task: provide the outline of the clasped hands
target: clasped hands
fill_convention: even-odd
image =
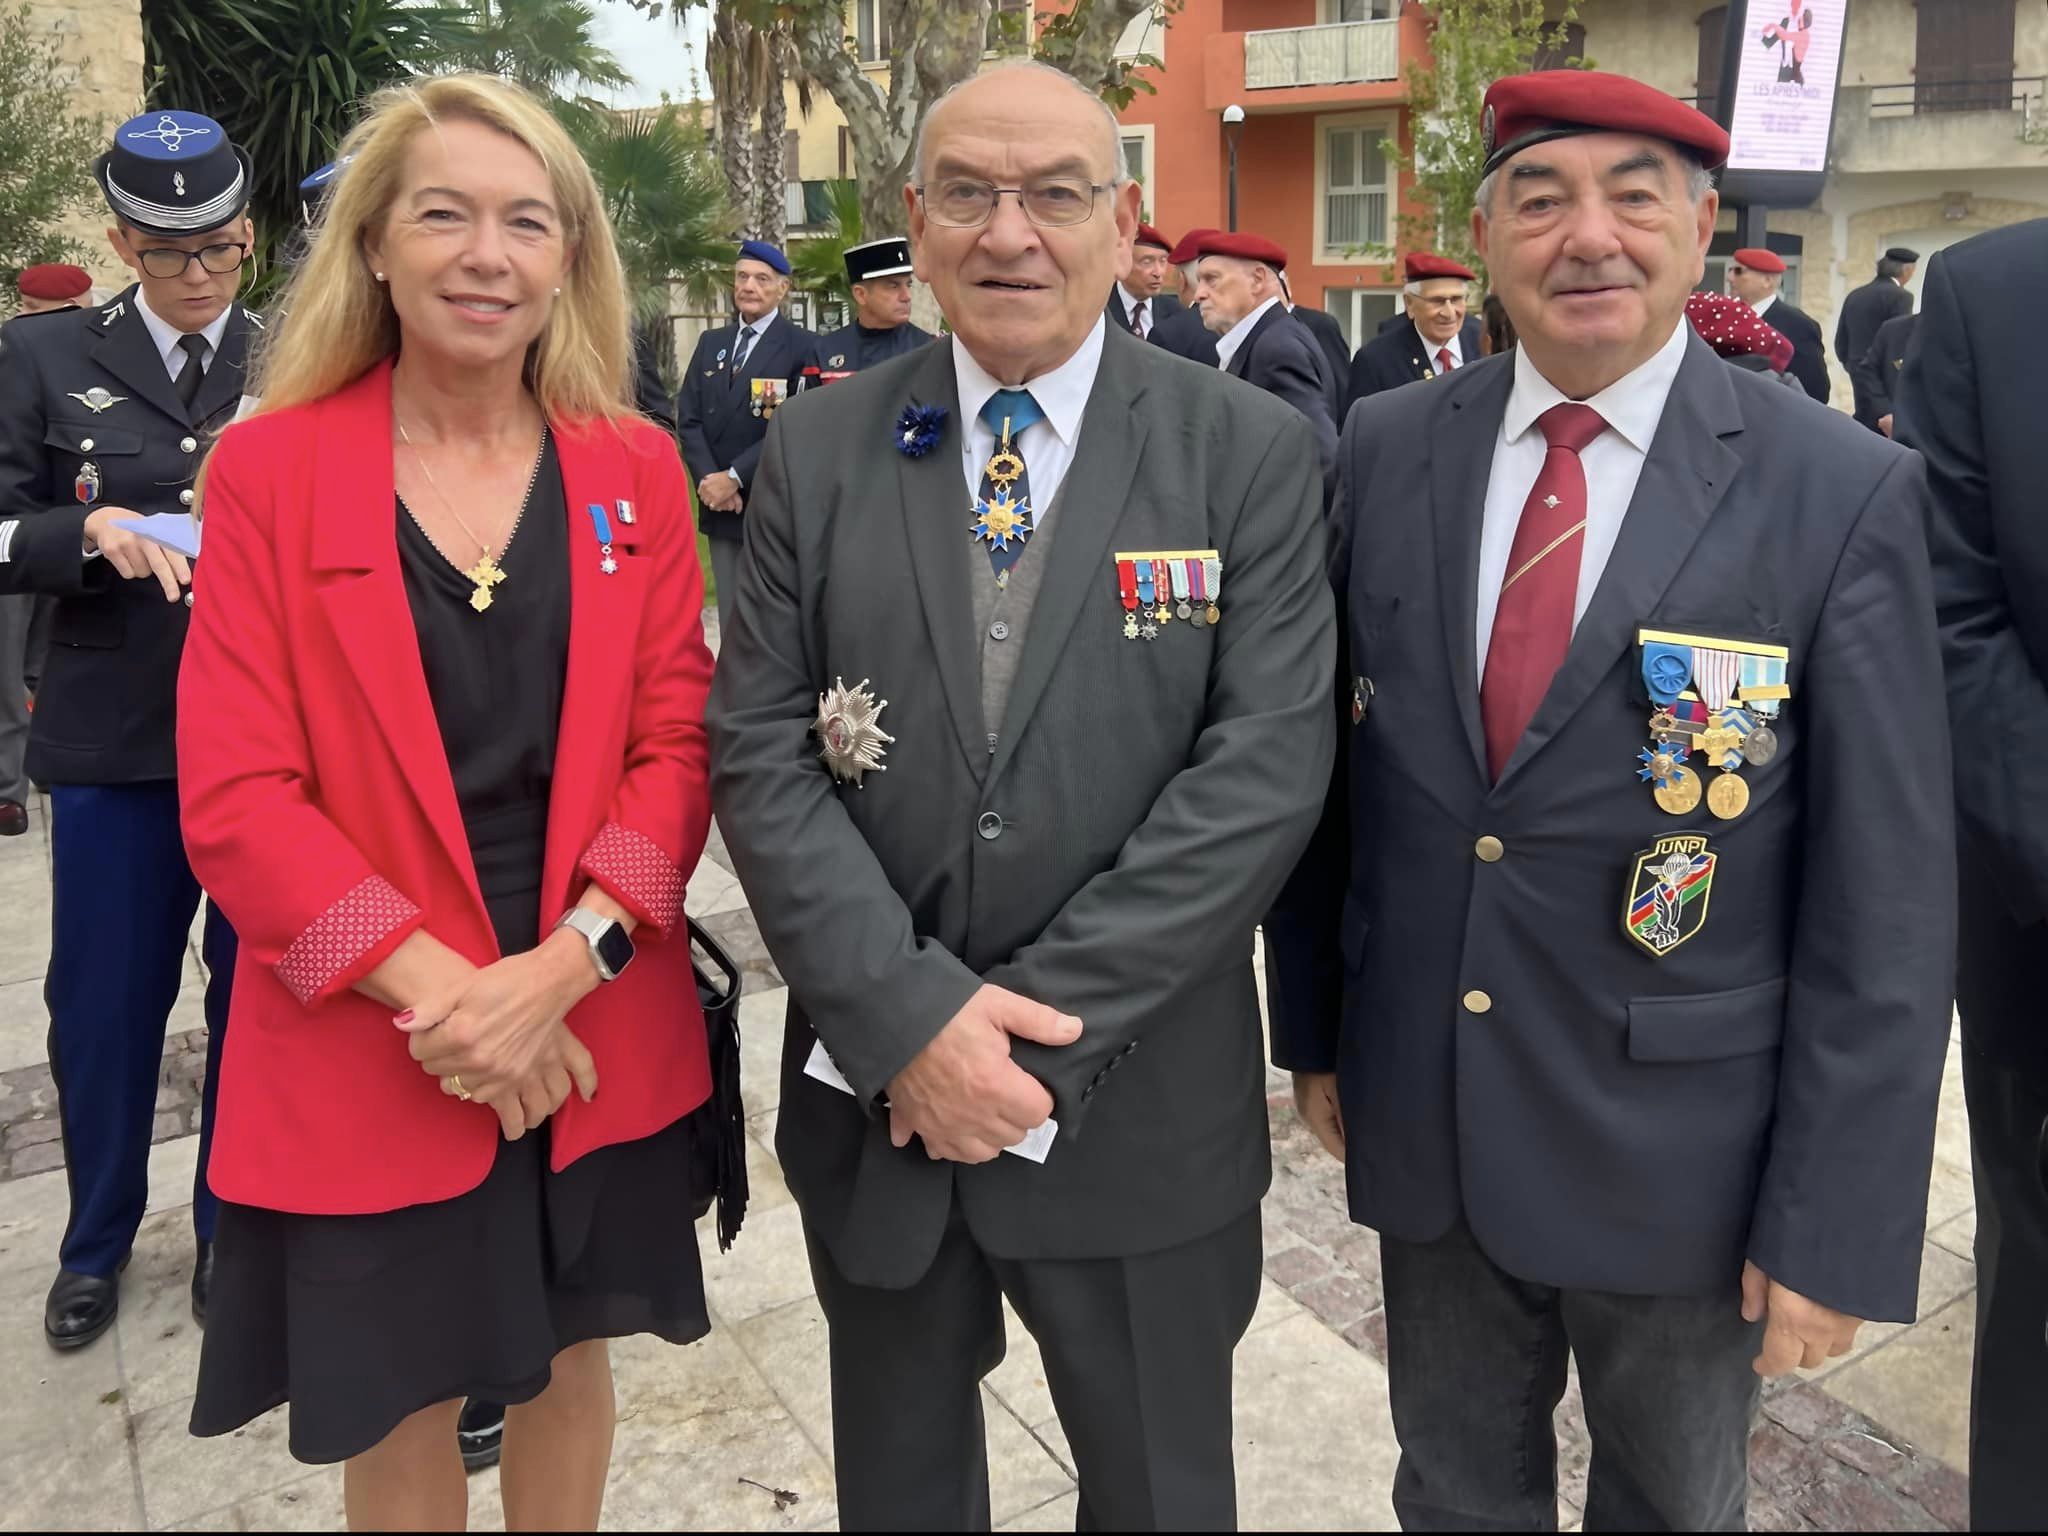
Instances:
[[[707,475],[698,482],[697,491],[699,503],[713,510],[725,512],[739,512],[742,508],[740,484],[728,471],[720,469]]]
[[[900,1148],[919,1136],[930,1159],[974,1163],[989,1162],[1051,1116],[1055,1104],[1044,1085],[1010,1059],[1011,1037],[1051,1046],[1071,1045],[1082,1033],[1082,1020],[999,987],[984,983],[942,1029],[888,1084],[891,1143]]]
[[[1741,1310],[1744,1321],[1765,1323],[1762,1345],[1752,1367],[1761,1376],[1774,1378],[1802,1368],[1813,1368],[1849,1352],[1862,1320],[1818,1303],[1771,1279],[1753,1263],[1745,1260],[1740,1280]],[[1293,1074],[1296,1110],[1323,1147],[1341,1162],[1345,1159],[1344,1131],[1335,1073],[1297,1072]]]
[[[558,1110],[574,1090],[588,1103],[599,1086],[593,1059],[565,1022],[568,1011],[599,983],[582,935],[563,929],[533,950],[478,968],[456,958],[446,978],[433,983],[419,1001],[392,1021],[408,1037],[411,1057],[452,1096],[460,1089],[498,1114],[506,1140],[516,1140]]]

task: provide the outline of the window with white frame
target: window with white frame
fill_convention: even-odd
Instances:
[[[1398,0],[1321,0],[1321,22],[1327,24],[1392,19],[1397,13]]]
[[[1348,347],[1354,352],[1377,335],[1381,324],[1395,313],[1401,302],[1400,291],[1388,289],[1342,288],[1331,286],[1324,291],[1324,309],[1337,318]]]
[[[1328,122],[1322,127],[1321,248],[1334,253],[1387,247],[1393,173],[1383,143],[1388,128],[1382,119]]]
[[[883,63],[888,61],[891,47],[890,27],[884,0],[854,0],[857,57],[861,63]]]
[[[1151,163],[1152,137],[1150,133],[1125,132],[1120,141],[1124,172],[1130,179],[1149,187],[1151,176]]]
[[[1113,58],[1130,59],[1145,54],[1165,61],[1167,25],[1161,7],[1156,6],[1139,12],[1128,22],[1113,48]]]

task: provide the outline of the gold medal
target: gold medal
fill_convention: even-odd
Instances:
[[[1216,625],[1220,619],[1220,612],[1218,606],[1212,602],[1206,606],[1205,615],[1208,625]]]
[[[1735,772],[1725,772],[1718,777],[1708,791],[1706,797],[1709,810],[1720,819],[1734,819],[1746,809],[1750,798],[1749,785]]]
[[[1159,623],[1164,624],[1171,621],[1174,613],[1166,602],[1161,601],[1155,609],[1154,617]]]
[[[1703,788],[1699,774],[1685,767],[1678,767],[1673,770],[1669,784],[1654,789],[1654,799],[1660,808],[1672,815],[1685,815],[1699,806],[1703,795]]]

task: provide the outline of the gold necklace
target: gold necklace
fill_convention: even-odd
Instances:
[[[487,543],[476,535],[447,496],[441,491],[429,465],[411,439],[402,421],[393,416],[402,441],[411,451],[434,493],[460,528],[481,551],[475,566],[459,572],[475,585],[468,602],[474,611],[483,613],[494,601],[492,589],[507,579]],[[540,444],[520,507],[500,549],[500,556],[516,534],[531,497],[545,450],[548,426],[543,422]]]

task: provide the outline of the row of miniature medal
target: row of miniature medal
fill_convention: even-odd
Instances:
[[[1639,779],[1651,785],[1657,805],[1671,815],[1685,815],[1703,803],[1715,817],[1729,821],[1743,814],[1750,801],[1750,787],[1739,771],[1746,765],[1765,766],[1776,754],[1779,742],[1772,724],[1790,691],[1785,681],[1788,653],[1784,647],[1762,642],[1733,641],[1644,628],[1638,632],[1643,680],[1653,709],[1648,721],[1649,745],[1637,753]],[[1711,783],[1703,782],[1706,766],[1719,770]],[[1701,754],[1698,767],[1690,761],[1693,752]]]
[[[1115,557],[1121,603],[1126,612],[1122,633],[1127,640],[1155,639],[1163,627],[1177,618],[1197,628],[1220,623],[1222,561],[1214,549],[1155,552],[1118,552]]]

